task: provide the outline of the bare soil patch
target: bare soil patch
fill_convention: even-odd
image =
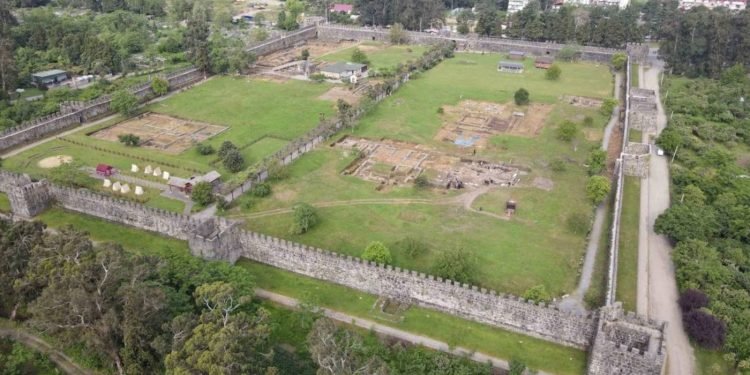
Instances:
[[[354,104],[358,103],[361,98],[361,92],[356,92],[352,91],[345,87],[341,86],[335,86],[320,96],[319,95],[318,99],[331,101],[336,102],[340,99],[350,104]]]
[[[203,141],[224,131],[228,127],[180,119],[160,114],[146,113],[117,124],[99,131],[91,135],[95,138],[118,142],[118,135],[133,134],[140,137],[142,147],[156,149],[171,154],[178,154],[191,147],[195,143]]]
[[[537,188],[547,191],[551,191],[554,187],[554,182],[550,179],[542,177],[535,177],[533,181],[532,180],[532,185]]]
[[[410,184],[420,175],[424,174],[432,185],[447,188],[474,188],[486,185],[512,186],[519,182],[520,176],[518,168],[502,163],[492,163],[486,161],[466,158],[437,151],[423,145],[390,140],[374,140],[352,137],[345,137],[333,146],[347,150],[357,150],[362,156],[350,164],[342,173],[354,175],[366,180],[377,182],[382,186]]]
[[[502,104],[469,100],[465,100],[454,106],[443,106],[443,125],[435,136],[436,140],[451,142],[464,147],[484,147],[490,136],[500,134],[508,134],[531,137],[539,134],[553,106],[545,104],[534,104],[524,107],[519,107],[512,104]]]
[[[36,164],[41,168],[48,169],[59,167],[60,165],[65,164],[72,162],[73,158],[67,155],[55,155],[57,156],[48,157],[41,160]]]

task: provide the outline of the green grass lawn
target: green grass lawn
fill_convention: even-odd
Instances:
[[[477,199],[472,207],[503,215],[505,201],[511,197],[519,202],[519,209],[513,220],[507,221],[465,210],[458,204],[366,204],[329,206],[329,202],[369,199],[389,199],[412,198],[436,201],[454,197],[464,191],[418,190],[410,186],[387,188],[376,192],[377,184],[340,173],[355,159],[350,152],[325,146],[303,156],[290,166],[290,178],[274,184],[272,196],[262,199],[244,196],[227,216],[246,219],[246,227],[255,231],[358,257],[370,241],[383,241],[392,251],[395,265],[430,273],[437,255],[442,251],[461,246],[477,255],[480,267],[474,281],[484,287],[521,295],[529,287],[543,283],[556,297],[568,293],[575,285],[585,247],[585,235],[570,232],[565,224],[568,217],[576,213],[591,216],[592,206],[586,199],[582,181],[586,179],[584,164],[589,148],[598,144],[606,119],[597,110],[560,103],[555,106],[547,120],[547,125],[537,137],[498,135],[490,138],[487,147],[478,150],[478,155],[486,159],[524,164],[530,168],[519,186],[512,189],[498,189]],[[534,92],[550,86],[545,100],[551,103],[564,93],[604,97],[611,93],[611,77],[604,66],[565,64],[562,75],[570,81],[552,82],[544,80],[543,73],[532,70],[521,75],[498,73],[495,66],[500,55],[459,54],[411,82],[362,120],[353,135],[419,142],[449,153],[462,155],[468,152],[450,143],[433,139],[442,123],[436,109],[444,104],[456,104],[460,91],[465,99],[507,101],[513,94],[503,94],[502,88],[520,80]],[[265,211],[292,207],[297,201],[319,205],[320,224],[304,235],[290,235],[291,212],[262,217],[247,216]],[[556,139],[555,126],[566,119],[581,122],[586,115],[594,118],[594,126],[580,129],[576,147]],[[415,238],[427,244],[429,250],[421,256],[411,257],[403,253],[397,243],[406,237]],[[551,180],[554,186],[550,192],[531,186],[536,177]],[[552,172],[548,163],[556,159],[565,160],[566,171]],[[480,83],[484,70],[492,75],[490,85]],[[463,74],[470,75],[459,80],[449,80]]]
[[[411,60],[415,60],[422,56],[423,52],[427,50],[427,46],[411,45],[393,45],[381,43],[370,42],[366,42],[354,47],[352,47],[319,57],[313,56],[319,60],[329,62],[345,62],[350,61],[355,48],[360,48],[366,55],[370,61],[369,69],[390,69],[395,67],[400,63],[405,63]]]
[[[639,88],[639,79],[640,78],[639,73],[639,65],[634,63],[631,63],[630,76],[631,74],[631,87]]]
[[[427,309],[413,307],[406,311],[403,321],[398,323],[383,320],[381,323],[469,348],[502,358],[518,358],[531,367],[559,374],[580,374],[585,370],[586,354],[582,351],[557,345],[541,340],[468,321]],[[371,312],[376,296],[355,291],[348,288],[324,282],[245,260],[241,260],[237,266],[247,270],[247,277],[253,278],[259,287],[298,298],[313,298],[316,304],[368,319],[376,319]],[[140,230],[115,224],[104,220],[53,208],[40,215],[38,219],[55,228],[68,225],[87,231],[93,240],[117,242],[129,251],[140,254],[150,254],[162,256],[175,253],[188,253],[187,243]],[[300,342],[301,338],[283,330],[277,334],[294,344]]]
[[[8,198],[7,194],[0,192],[0,212],[10,213],[11,209],[10,202]]]
[[[624,309],[628,311],[636,311],[637,297],[638,255],[638,243],[640,208],[640,179],[637,177],[625,177],[625,181],[623,193],[622,213],[620,225],[620,241],[619,245],[616,299],[623,302]]]
[[[734,374],[731,364],[724,360],[723,355],[726,353],[719,351],[714,351],[702,348],[696,345],[693,345],[696,362],[696,366],[697,374],[703,375],[724,374]]]
[[[587,307],[591,309],[595,309],[602,306],[606,297],[606,289],[608,272],[609,256],[609,251],[610,237],[613,217],[611,208],[614,194],[611,194],[606,207],[606,218],[599,242],[598,250],[594,265],[594,271],[592,275],[590,286],[584,297],[584,301]]]

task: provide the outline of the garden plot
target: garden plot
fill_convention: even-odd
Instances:
[[[327,54],[331,53],[344,48],[348,48],[357,43],[353,42],[329,42],[317,40],[312,40],[305,42],[301,42],[294,46],[259,58],[256,64],[261,67],[274,68],[287,63],[301,59],[301,55],[303,50],[307,49],[311,57],[315,58]]]
[[[514,166],[464,158],[440,152],[418,144],[388,140],[374,140],[351,137],[345,137],[335,144],[336,147],[359,152],[360,156],[347,166],[343,173],[356,176],[365,180],[377,182],[383,185],[402,185],[411,183],[423,173],[431,184],[448,189],[475,188],[484,185],[512,186],[520,181],[521,171]]]
[[[598,98],[593,98],[581,96],[565,95],[562,100],[572,105],[577,107],[590,108],[599,108],[603,105],[603,100]]]
[[[539,104],[532,104],[526,107],[519,107],[511,105],[469,100],[465,100],[454,106],[442,106],[443,125],[435,137],[436,140],[450,142],[463,147],[485,147],[487,140],[490,136],[501,134],[507,134],[525,136],[535,136],[540,133],[549,114],[553,110],[553,105]]]
[[[119,135],[132,134],[138,136],[141,141],[141,146],[156,149],[171,154],[178,154],[191,147],[196,143],[207,139],[226,130],[226,127],[193,121],[184,120],[160,114],[146,113],[104,129],[92,134],[93,137],[110,141],[117,141]]]

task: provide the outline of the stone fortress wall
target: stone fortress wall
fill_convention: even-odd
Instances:
[[[643,374],[660,374],[665,360],[663,324],[624,314],[619,304],[611,304],[585,316],[568,314],[543,304],[537,305],[514,297],[408,270],[371,263],[358,258],[338,254],[235,228],[229,220],[214,217],[201,220],[101,195],[84,190],[59,187],[44,181],[34,182],[27,176],[0,170],[0,191],[8,195],[14,216],[21,218],[31,218],[56,203],[67,209],[187,241],[194,255],[209,259],[233,262],[242,257],[304,275],[331,282],[365,292],[402,300],[457,316],[568,346],[590,350],[588,374],[632,373]],[[334,38],[332,28],[337,33],[342,32],[340,27],[318,26],[287,35],[286,41],[276,40],[252,47],[266,54],[310,38],[311,30]],[[289,146],[279,156],[283,163],[289,163],[324,140],[340,126],[328,126]],[[201,78],[203,72],[189,71],[170,81],[170,87],[189,84]],[[360,31],[362,36],[372,38],[371,31]],[[91,113],[107,107],[100,103]],[[49,132],[35,132],[37,139]],[[592,56],[607,53],[591,50]],[[78,107],[70,106],[68,110],[74,111]],[[530,48],[544,48],[528,44]],[[149,90],[144,86],[135,90]]]
[[[7,150],[96,119],[112,113],[109,105],[111,100],[110,96],[106,95],[93,100],[84,102],[67,102],[60,105],[61,109],[57,113],[33,120],[15,127],[0,132],[0,151]],[[194,68],[188,68],[171,73],[164,77],[169,83],[170,92],[176,90],[201,80],[205,74]],[[153,93],[149,82],[129,89],[142,101]]]

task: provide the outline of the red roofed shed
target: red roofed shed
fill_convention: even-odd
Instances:
[[[96,168],[96,172],[98,175],[105,176],[109,176],[114,175],[115,171],[114,167],[111,166],[106,164],[98,164]]]

